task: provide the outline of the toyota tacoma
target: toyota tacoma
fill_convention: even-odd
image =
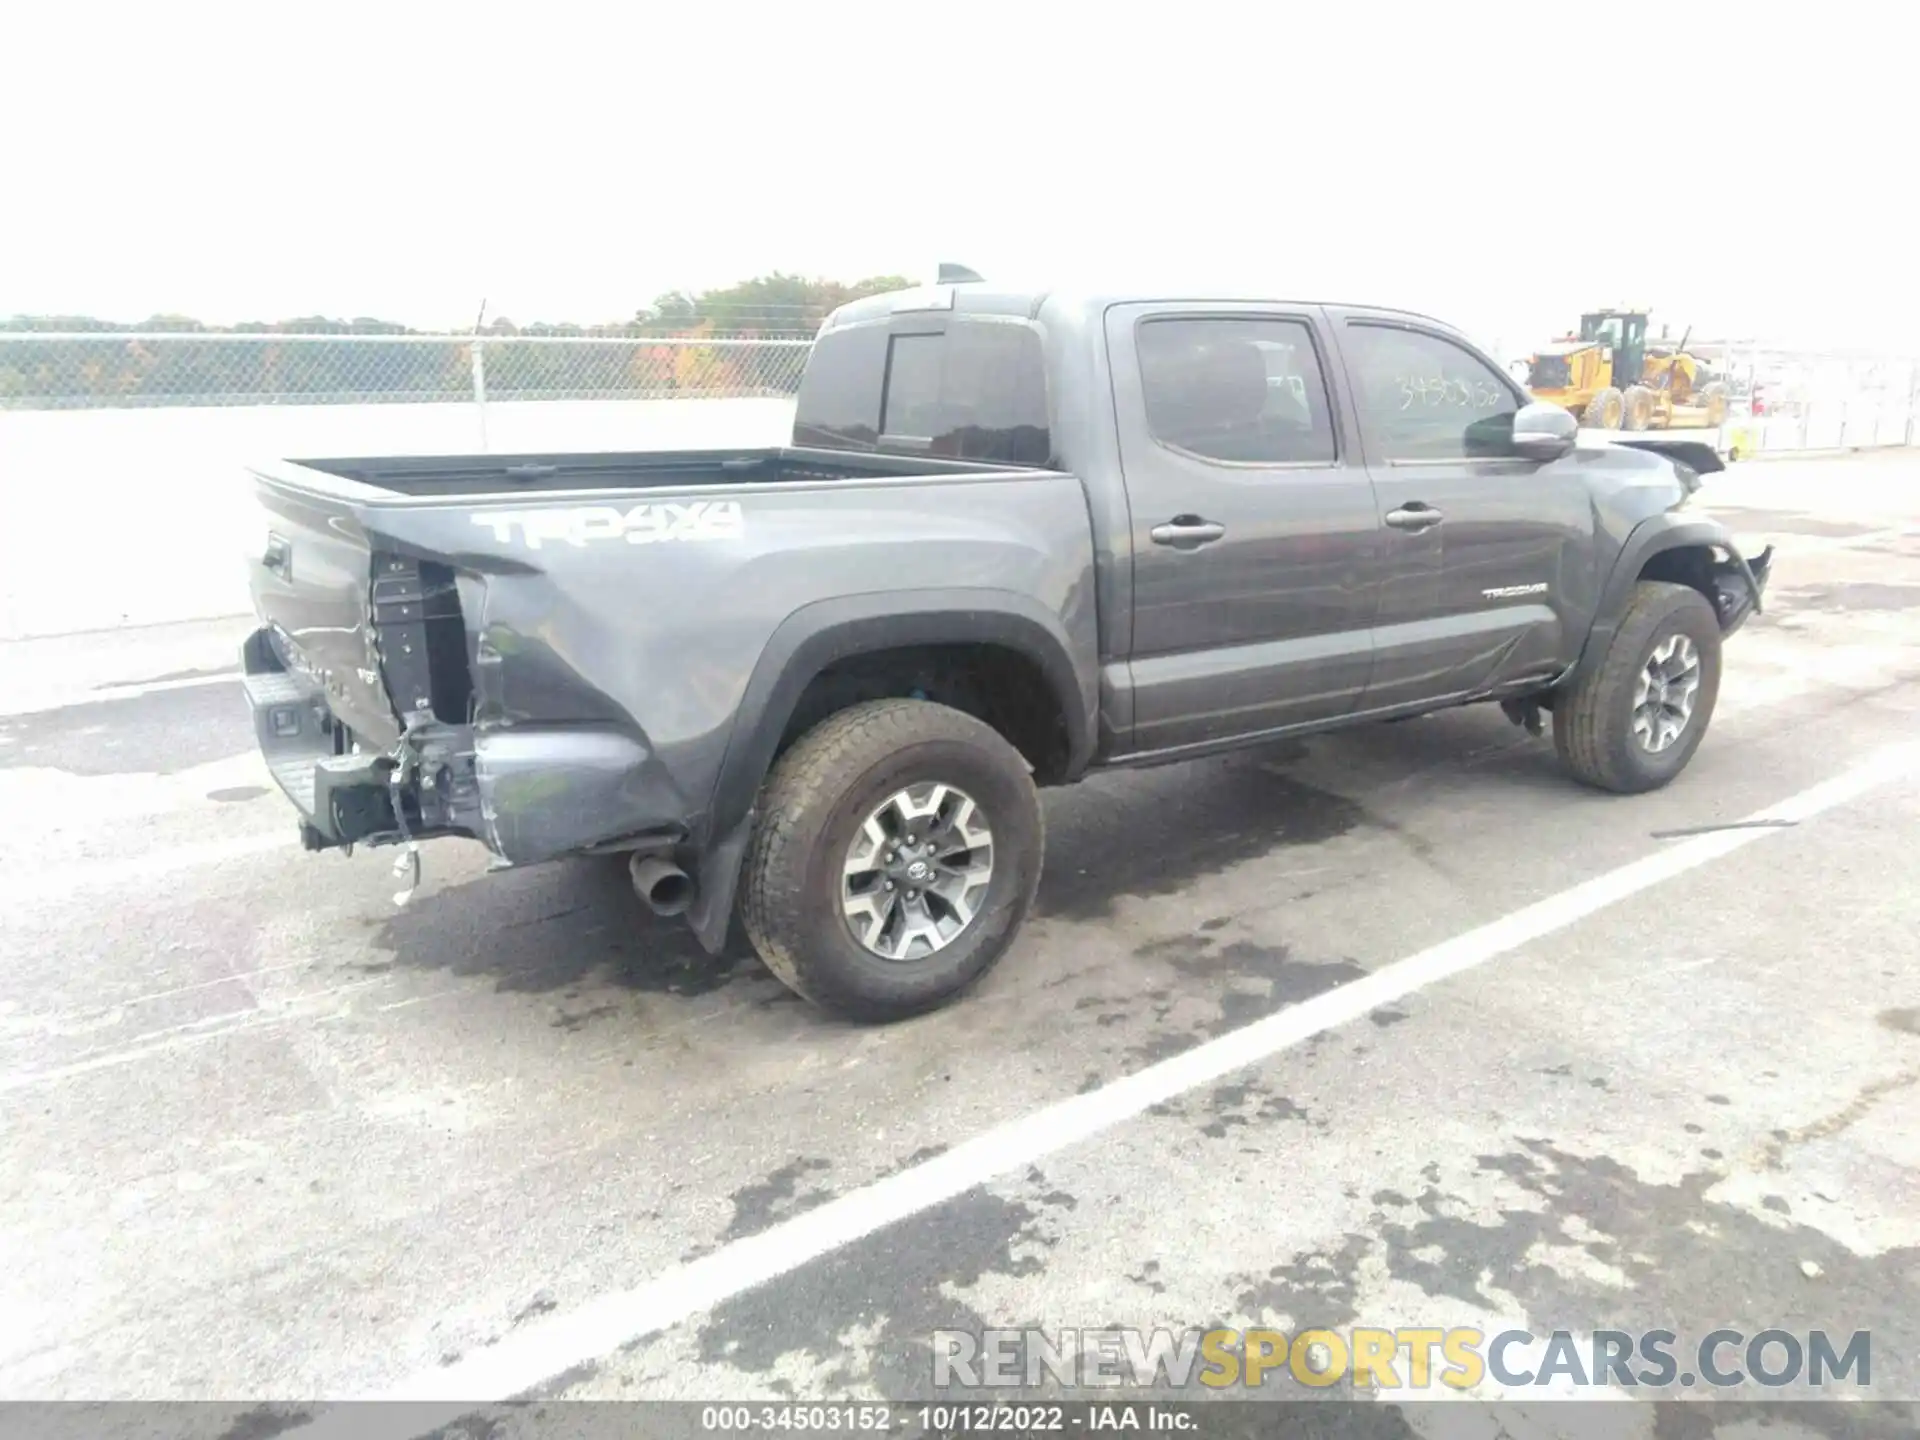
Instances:
[[[1590,441],[1451,326],[1410,313],[1359,306],[1156,295],[1073,295],[959,282],[861,299],[829,316],[810,351],[787,447],[731,451],[312,459],[254,469],[263,530],[249,578],[260,625],[244,646],[245,687],[263,753],[312,850],[394,844],[417,875],[417,845],[441,835],[478,839],[506,867],[590,854],[624,855],[641,896],[719,951],[736,916],[771,971],[818,1005],[861,1020],[893,1019],[946,1003],[992,967],[1019,934],[1042,873],[1039,789],[1106,767],[1144,766],[1484,701],[1553,743],[1576,779],[1609,792],[1645,792],[1672,781],[1703,742],[1721,682],[1722,642],[1761,606],[1772,551],[1745,559],[1724,527],[1689,504],[1715,454],[1678,438]]]

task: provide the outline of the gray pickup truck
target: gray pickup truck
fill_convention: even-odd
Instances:
[[[1590,443],[1454,329],[1414,314],[1345,305],[1019,292],[966,282],[861,299],[830,316],[809,355],[789,448],[744,451],[306,460],[254,471],[266,531],[250,577],[260,626],[244,647],[245,684],[263,752],[312,849],[397,843],[417,873],[416,842],[443,835],[479,839],[502,866],[587,854],[625,854],[638,892],[718,951],[738,905],[750,941],[777,976],[814,1002],[857,1019],[899,1018],[947,1002],[997,962],[1024,923],[1042,870],[1043,828],[1036,787],[1072,782],[1094,767],[1153,765],[1292,736],[1492,700],[1535,735],[1546,727],[1575,777],[1616,793],[1668,783],[1702,743],[1719,689],[1723,640],[1760,607],[1772,551],[1743,559],[1724,527],[1688,506],[1714,453],[1672,438]]]

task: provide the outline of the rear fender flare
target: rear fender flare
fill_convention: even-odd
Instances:
[[[1099,693],[1093,663],[1078,667],[1061,621],[1037,601],[1016,592],[973,589],[942,589],[847,596],[818,602],[790,614],[769,639],[743,693],[715,782],[706,818],[696,838],[701,899],[692,918],[702,943],[715,950],[723,941],[755,800],[799,699],[813,679],[834,662],[864,654],[914,645],[981,643],[1005,646],[1032,660],[1044,676],[1064,716],[1068,741],[1067,778],[1079,775],[1093,758]]]

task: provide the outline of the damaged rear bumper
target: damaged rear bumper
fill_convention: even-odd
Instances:
[[[393,762],[386,756],[362,751],[345,725],[333,714],[321,683],[280,665],[266,630],[253,635],[243,649],[243,688],[253,719],[257,743],[271,777],[298,813],[303,845],[311,851],[346,845],[398,830],[391,802],[389,777]]]
[[[627,734],[601,727],[530,725],[486,730],[467,725],[415,724],[393,747],[365,748],[329,707],[323,683],[283,666],[264,630],[245,646],[243,683],[261,752],[273,779],[298,812],[302,841],[308,849],[387,845],[445,836],[476,838],[505,865],[529,865],[584,850],[669,848],[685,837],[684,806],[644,743]]]
[[[1753,615],[1762,612],[1764,592],[1769,579],[1775,548],[1770,545],[1749,561],[1730,543],[1724,547],[1730,558],[1714,563],[1711,572],[1714,604],[1723,635],[1732,635]]]

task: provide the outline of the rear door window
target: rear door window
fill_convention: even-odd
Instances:
[[[1147,420],[1155,440],[1204,460],[1247,465],[1326,465],[1335,462],[1336,446],[1325,379],[1309,327],[1299,320],[1258,317],[1148,319],[1140,325],[1136,340]]]

